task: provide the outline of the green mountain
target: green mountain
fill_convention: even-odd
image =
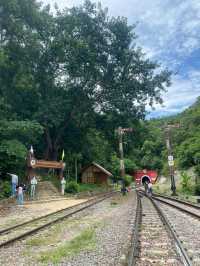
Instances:
[[[176,115],[165,118],[159,119],[154,119],[148,122],[148,126],[150,131],[154,131],[158,139],[162,138],[163,144],[165,137],[164,129],[165,125],[170,124],[175,125],[173,124],[178,124],[181,126],[178,128],[171,129],[171,142],[173,149],[174,156],[176,161],[176,167],[180,169],[186,169],[192,166],[196,166],[196,165],[200,164],[200,97],[198,97],[195,103],[187,109],[181,113]],[[160,154],[156,154],[165,161],[167,157],[167,151],[164,144],[163,147],[163,148]],[[158,127],[161,130],[157,130]],[[162,167],[164,168],[164,163]]]

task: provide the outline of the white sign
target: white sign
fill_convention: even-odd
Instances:
[[[171,155],[168,156],[168,161],[173,161],[173,156]]]
[[[36,164],[36,160],[34,159],[32,159],[30,163],[32,167],[33,166]]]
[[[174,161],[172,160],[173,161],[168,161],[169,166],[174,166]]]

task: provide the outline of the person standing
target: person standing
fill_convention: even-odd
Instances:
[[[17,188],[17,200],[19,205],[23,205],[23,184],[20,184]]]
[[[61,193],[63,196],[65,192],[65,188],[66,182],[64,176],[61,181]]]
[[[31,195],[30,195],[33,200],[35,196],[36,184],[37,186],[37,180],[35,176],[33,176],[31,180]]]
[[[12,190],[12,196],[15,197],[16,195],[16,188],[18,184],[18,176],[16,174],[6,173],[11,176],[12,180],[11,178]]]
[[[148,184],[148,192],[149,196],[152,196],[152,183],[150,181]]]

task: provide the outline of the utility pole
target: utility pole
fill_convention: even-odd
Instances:
[[[120,174],[122,181],[122,191],[124,196],[125,194],[125,184],[124,180],[125,174],[124,159],[123,144],[123,134],[126,132],[131,132],[134,130],[131,128],[125,128],[119,127],[118,130],[119,141],[119,145],[120,161]]]
[[[174,128],[178,128],[181,126],[178,124],[171,125],[169,124],[165,126],[165,133],[166,141],[166,145],[168,152],[168,162],[170,173],[171,184],[172,196],[176,196],[176,188],[174,174],[174,161],[172,148],[171,141],[171,129]]]

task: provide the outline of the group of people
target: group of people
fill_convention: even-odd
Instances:
[[[21,183],[19,183],[19,179],[17,175],[16,174],[6,173],[10,175],[12,179],[11,178],[12,188],[12,197],[16,197],[17,195],[17,201],[19,205],[23,205],[24,199],[24,192],[28,191],[27,190],[27,188],[25,184]],[[31,179],[30,184],[30,195],[31,199],[34,199],[35,197],[36,187],[37,183],[37,179],[34,175]]]
[[[9,174],[11,176],[12,190],[12,197],[17,197],[17,201],[19,205],[23,205],[24,199],[24,192],[28,191],[27,190],[27,188],[25,184],[21,183],[19,183],[19,179],[17,175],[16,174],[6,173]],[[32,176],[32,177],[30,181],[30,198],[33,199],[35,198],[36,192],[36,187],[38,182],[36,176]],[[61,180],[61,194],[64,195],[65,191],[65,189],[66,181],[64,177]]]

